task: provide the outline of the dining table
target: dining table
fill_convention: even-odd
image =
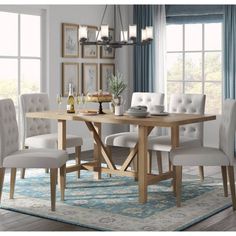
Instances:
[[[51,111],[43,111],[41,112],[32,112],[26,113],[26,119],[48,119],[57,120],[58,136],[58,149],[66,149],[66,125],[67,121],[75,121],[84,122],[91,133],[93,137],[94,143],[93,160],[88,162],[73,165],[67,168],[67,173],[79,170],[86,170],[93,171],[95,179],[101,179],[101,173],[105,173],[124,176],[137,177],[138,185],[139,203],[146,203],[148,194],[147,189],[148,185],[154,184],[160,181],[173,178],[174,177],[173,170],[169,170],[159,174],[148,173],[147,161],[148,157],[148,136],[154,127],[165,127],[170,128],[171,142],[173,150],[179,146],[179,126],[193,123],[204,122],[217,119],[215,115],[207,115],[175,113],[171,113],[165,116],[154,116],[150,115],[146,117],[135,117],[127,115],[117,116],[107,110],[104,114],[97,114],[91,113],[87,115],[77,113],[71,114],[65,112]],[[138,129],[138,139],[136,144],[126,158],[122,165],[119,166],[115,165],[112,159],[111,153],[102,141],[102,124],[122,124],[137,125]],[[129,167],[131,163],[136,155],[138,156],[138,170],[131,170]],[[106,166],[102,165],[102,158],[105,162]],[[79,129],[76,133],[81,135]]]

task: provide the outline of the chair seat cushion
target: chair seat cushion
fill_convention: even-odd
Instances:
[[[149,139],[149,146],[150,150],[170,152],[172,148],[171,143],[171,137],[169,136],[150,136]],[[201,142],[200,139],[193,138],[184,136],[180,136],[179,141],[179,146],[182,147],[199,147],[201,146]]]
[[[56,133],[49,133],[51,134],[46,134],[29,137],[25,139],[25,146],[32,148],[44,148],[57,149],[58,138],[58,134]],[[67,135],[66,138],[66,147],[68,148],[73,147],[80,146],[84,143],[83,142],[82,138],[75,135]]]
[[[25,150],[20,150],[4,158],[3,163],[3,167],[10,168],[14,167],[15,168],[58,168],[65,164],[68,159],[68,154],[63,150],[41,149],[23,149]]]
[[[138,140],[138,133],[136,132],[124,132],[122,133],[118,133],[110,135],[105,138],[105,144],[108,146],[117,146],[122,147],[135,148],[134,147]],[[170,152],[172,148],[171,147],[171,138],[168,136],[149,136],[148,139],[148,148],[149,150],[160,151],[165,151]],[[201,146],[201,144],[200,140],[186,137],[182,136],[180,136],[180,146],[197,147]]]
[[[123,133],[118,133],[106,136],[105,140],[105,144],[108,146],[114,146],[123,147],[134,148],[135,144],[137,143],[138,137],[138,133],[136,132],[121,132]]]
[[[206,147],[198,147],[194,148],[180,148],[172,151],[171,154],[171,161],[173,165],[178,166],[178,165],[183,166],[202,166],[200,165],[207,166],[228,166],[230,163],[228,157],[220,150],[216,148]]]

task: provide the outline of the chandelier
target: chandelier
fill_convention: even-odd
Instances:
[[[108,6],[106,4],[102,17],[100,26],[97,31],[96,29],[95,41],[89,41],[88,38],[88,31],[87,26],[83,25],[82,24],[79,28],[79,40],[81,45],[95,45],[106,46],[106,48],[121,48],[122,46],[135,45],[140,46],[150,44],[153,39],[153,27],[151,26],[147,26],[143,29],[141,29],[141,39],[137,39],[137,25],[129,25],[129,30],[124,30],[121,13],[120,6],[118,5],[114,5],[114,37],[112,37],[109,33],[109,26],[108,24],[104,24],[104,17],[106,13],[107,9]],[[120,37],[118,41],[116,35],[117,27],[117,18],[119,19],[121,31],[120,29]]]

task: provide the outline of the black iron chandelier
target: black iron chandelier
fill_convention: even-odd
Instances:
[[[106,13],[108,5],[106,5],[103,13],[100,26],[96,32],[95,39],[95,41],[89,41],[88,38],[88,31],[87,26],[81,25],[79,28],[79,40],[81,45],[96,45],[105,46],[108,48],[121,48],[122,46],[135,45],[140,46],[150,44],[153,39],[153,27],[151,26],[147,26],[143,29],[141,29],[141,39],[137,39],[137,25],[129,25],[129,30],[124,30],[121,13],[120,6],[118,5],[113,5],[114,9],[114,36],[112,37],[109,33],[109,26],[108,24],[104,24],[104,17]],[[116,37],[117,25],[117,18],[119,19],[121,31],[120,32],[120,37],[118,41]]]

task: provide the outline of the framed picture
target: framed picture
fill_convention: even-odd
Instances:
[[[114,75],[115,73],[115,64],[100,64],[100,89],[102,89],[104,91],[108,91],[109,89],[109,77],[110,79],[111,75]]]
[[[85,95],[86,94],[89,92],[94,92],[98,90],[98,79],[97,64],[95,63],[83,63],[82,68],[82,91]]]
[[[101,58],[110,59],[114,59],[115,57],[115,49],[113,48],[107,47],[105,46],[101,46],[100,48],[101,52],[100,50],[100,56]],[[114,29],[111,29],[110,27],[109,32],[109,37],[111,37],[111,43],[114,39]]]
[[[78,25],[74,24],[70,24],[64,23],[62,25],[62,57],[78,57],[79,55],[79,51],[78,34]]]
[[[69,84],[70,83],[72,83],[74,93],[77,94],[79,93],[79,64],[77,63],[62,63],[62,95],[63,97],[68,96]]]
[[[96,58],[98,57],[97,46],[98,45],[83,45],[82,48],[82,54],[83,58]],[[96,33],[97,27],[93,26],[87,26],[88,40],[89,41],[96,41]]]

